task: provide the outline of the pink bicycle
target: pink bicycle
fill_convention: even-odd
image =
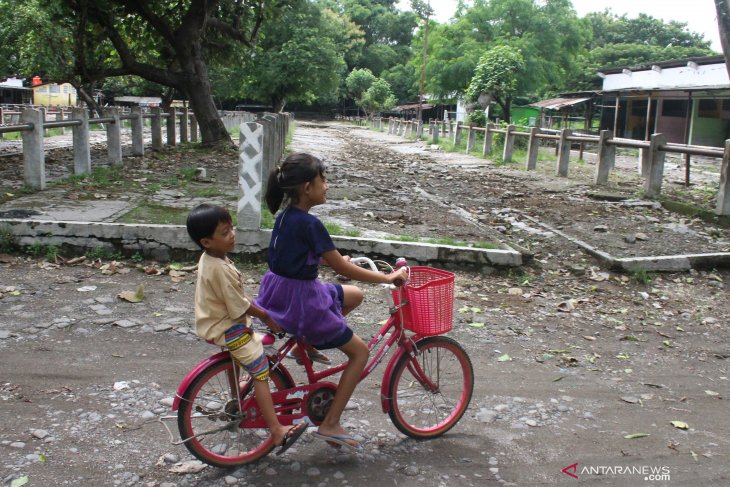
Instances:
[[[430,439],[444,434],[457,424],[467,409],[473,392],[474,376],[471,361],[463,347],[453,339],[441,335],[452,328],[454,275],[438,269],[414,266],[409,268],[409,279],[401,288],[386,285],[391,299],[390,317],[368,344],[371,357],[359,380],[366,378],[395,345],[395,350],[387,364],[381,384],[381,406],[398,430],[414,439]],[[203,360],[185,378],[179,386],[172,410],[176,412],[181,441],[194,456],[209,465],[226,468],[254,462],[270,452],[274,446],[253,393],[252,379],[231,358],[227,350]],[[283,362],[288,352],[299,342],[290,336],[278,350],[272,347],[276,337],[266,332],[265,341],[270,362],[270,383],[274,402],[281,424],[292,424],[302,421],[317,425],[323,420],[336,390],[336,383],[325,380],[344,369],[347,362],[316,372],[309,358],[302,353],[307,382],[298,385]],[[365,257],[351,259],[355,263],[377,270],[376,263]]]

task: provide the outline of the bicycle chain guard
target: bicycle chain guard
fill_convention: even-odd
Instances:
[[[337,388],[332,384],[326,384],[310,392],[308,397],[307,406],[307,410],[309,414],[309,418],[317,424],[321,423],[324,419],[332,403]]]

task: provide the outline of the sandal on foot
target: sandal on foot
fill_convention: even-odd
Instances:
[[[295,425],[286,432],[284,436],[283,441],[276,453],[277,456],[281,455],[289,449],[301,436],[306,430],[308,426],[306,422],[303,422]]]
[[[316,432],[311,434],[316,438],[320,439],[327,442],[328,444],[335,445],[347,448],[351,451],[362,451],[363,447],[355,438],[349,435],[327,435]],[[355,442],[355,445],[349,442]]]
[[[312,352],[308,352],[308,355],[311,361],[326,365],[330,365],[332,363],[331,362],[330,358],[319,351],[317,350],[316,350]]]

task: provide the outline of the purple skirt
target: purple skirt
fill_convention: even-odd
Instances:
[[[341,311],[341,303],[338,296],[338,290],[335,284],[321,282],[317,279],[311,280],[304,280],[282,277],[268,270],[262,279],[256,304],[267,311],[273,320],[283,329],[287,332],[314,345],[335,341],[347,331],[346,321]]]

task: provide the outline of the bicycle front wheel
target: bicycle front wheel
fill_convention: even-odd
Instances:
[[[471,400],[474,382],[473,368],[469,357],[463,348],[453,339],[441,336],[434,336],[418,340],[416,344],[418,351],[415,357],[405,353],[397,362],[390,380],[389,409],[390,418],[398,430],[410,437],[418,439],[436,438],[449,430],[461,419]]]
[[[235,395],[240,394],[243,401],[253,393],[252,378],[238,365],[234,367],[233,360],[225,360],[208,366],[194,379],[183,395],[178,412],[178,428],[185,445],[194,456],[203,462],[216,467],[227,468],[256,461],[270,452],[274,446],[268,429],[241,428],[240,423],[246,418],[239,410],[239,403]],[[270,370],[269,382],[272,392],[294,386],[286,375],[277,368]]]

